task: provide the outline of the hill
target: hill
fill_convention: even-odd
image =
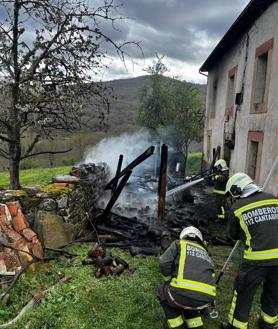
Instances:
[[[87,125],[82,127],[77,131],[73,133],[60,133],[51,140],[41,141],[36,150],[37,151],[60,150],[72,148],[72,151],[66,154],[56,155],[44,155],[22,161],[21,168],[26,169],[36,167],[49,167],[74,165],[76,162],[82,161],[85,150],[89,147],[96,144],[105,137],[117,136],[123,133],[132,133],[137,129],[136,122],[136,112],[139,102],[139,92],[142,87],[150,85],[150,76],[142,76],[134,78],[108,81],[103,83],[109,92],[110,109],[109,114],[101,104],[98,108],[91,104],[88,104],[84,114],[84,121]],[[201,85],[189,84],[200,90],[204,100],[205,100],[206,85]],[[8,168],[8,164],[6,160],[0,158],[0,170],[5,172]],[[166,83],[173,82],[173,79],[164,77]],[[24,149],[24,143],[28,141],[28,136],[22,144]]]
[[[143,86],[149,86],[151,82],[150,76],[142,76],[134,78],[117,80],[110,81],[105,83],[107,86],[112,88],[115,99],[111,99],[111,109],[108,118],[108,136],[117,135],[122,132],[133,132],[136,128],[136,110],[139,104],[139,93]],[[194,87],[199,89],[203,98],[205,103],[206,85],[201,85],[188,83]],[[173,82],[173,79],[164,77],[165,83],[169,83]]]

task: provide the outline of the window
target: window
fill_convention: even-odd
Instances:
[[[267,107],[269,87],[271,71],[271,66],[273,43],[273,38],[260,46],[256,50],[255,65],[254,69],[253,84],[252,96],[251,105],[251,113],[262,113],[267,112]]]
[[[256,104],[263,103],[264,99],[266,83],[267,70],[268,54],[269,53],[267,53],[260,56],[258,57],[257,62],[256,82],[255,88],[254,103]]]
[[[216,108],[217,92],[218,83],[218,79],[216,79],[218,78],[214,79],[212,91],[211,105],[210,114],[210,118],[215,118]]]
[[[230,116],[233,114],[235,99],[235,88],[236,78],[237,66],[236,66],[229,70],[228,77],[227,100],[226,98],[226,115]]]
[[[260,131],[249,131],[248,134],[248,140],[247,161],[247,174],[252,178],[257,181],[259,180],[260,172],[261,159],[263,142],[264,133]]]

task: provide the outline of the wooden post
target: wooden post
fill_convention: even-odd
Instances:
[[[161,148],[161,156],[160,173],[158,191],[159,200],[158,203],[158,219],[163,222],[165,215],[165,201],[167,185],[167,172],[168,152],[168,146],[164,144],[163,144]]]

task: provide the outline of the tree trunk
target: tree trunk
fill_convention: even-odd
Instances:
[[[20,185],[19,170],[21,153],[20,137],[16,142],[12,143],[9,148],[10,158],[9,163],[10,183],[10,188],[13,189],[20,189]]]
[[[21,158],[21,150],[20,127],[20,118],[18,114],[18,110],[20,87],[19,88],[20,76],[20,71],[18,61],[19,60],[18,53],[19,26],[19,13],[21,4],[20,4],[19,0],[14,0],[13,20],[14,18],[13,27],[12,47],[13,61],[14,79],[12,89],[12,104],[9,115],[9,121],[11,128],[8,134],[9,140],[9,156],[10,188],[13,189],[20,189],[19,170],[19,166]]]

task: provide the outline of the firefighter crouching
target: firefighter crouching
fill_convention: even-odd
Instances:
[[[214,188],[213,192],[215,193],[216,197],[217,215],[217,219],[221,220],[225,219],[225,203],[226,199],[225,194],[226,184],[229,178],[229,169],[227,165],[225,160],[221,159],[217,160],[214,165],[214,169],[215,175],[211,177],[214,184]]]
[[[203,242],[203,237],[201,232],[196,228],[191,226],[184,229],[180,235],[180,239],[173,242],[169,247],[161,256],[159,260],[161,273],[165,276],[171,276],[171,280],[161,285],[158,292],[158,298],[167,318],[167,323],[169,328],[176,328],[180,329],[191,328],[203,329],[203,323],[200,314],[200,310],[208,307],[214,304],[216,294],[214,265],[205,248]]]
[[[222,324],[220,328],[233,329],[231,328],[247,329],[250,310],[253,298],[258,287],[263,281],[263,291],[261,297],[261,312],[258,320],[260,329],[273,329],[278,321],[278,199],[271,194],[262,192],[261,188],[247,175],[243,173],[237,173],[230,178],[227,184],[226,191],[237,201],[232,205],[229,217],[229,231],[231,238],[236,240],[241,239],[245,244],[245,249],[241,265],[239,267],[238,275],[234,285],[234,292],[228,319],[229,323]]]

